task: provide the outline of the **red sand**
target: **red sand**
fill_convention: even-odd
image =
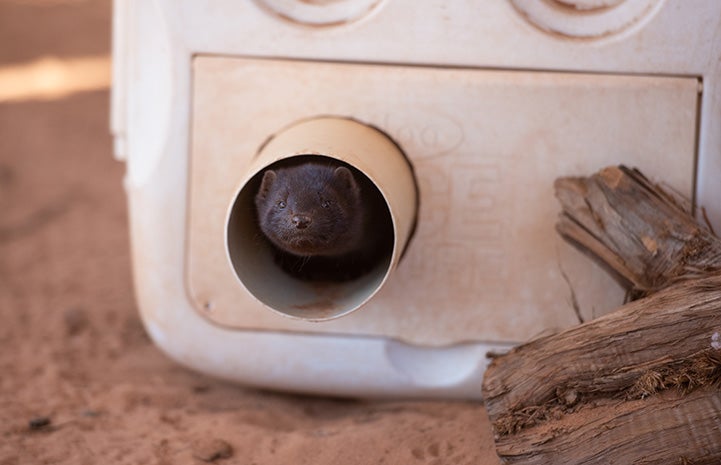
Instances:
[[[233,448],[231,457],[216,460],[223,464],[497,464],[487,417],[481,404],[445,402],[390,402],[337,400],[262,392],[220,382],[186,370],[166,358],[147,338],[135,307],[131,284],[125,199],[121,185],[124,165],[112,160],[108,130],[108,92],[94,92],[50,102],[0,103],[0,348],[0,465],[31,464],[166,464],[204,463],[196,457],[224,451],[212,440],[221,439]],[[79,0],[0,0],[0,67],[52,55],[71,57],[106,53],[109,47],[110,2]],[[39,417],[49,417],[50,424],[32,431],[28,422]]]

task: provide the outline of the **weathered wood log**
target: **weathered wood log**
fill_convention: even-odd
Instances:
[[[525,344],[493,360],[484,377],[483,394],[496,435],[496,452],[505,463],[524,464],[559,463],[721,463],[721,242],[709,230],[697,224],[677,200],[649,182],[639,172],[614,166],[588,178],[567,178],[556,181],[557,196],[565,209],[557,226],[560,234],[613,271],[637,295],[649,295],[594,321]]]
[[[721,323],[721,274],[709,278],[689,281],[672,286],[647,298],[635,301],[610,314],[552,336],[535,340],[514,349],[509,353],[493,360],[484,380],[484,398],[497,433],[504,436],[562,413],[574,412],[580,405],[602,398],[625,399],[647,396],[670,387],[689,388],[721,382]],[[707,361],[713,369],[704,373]]]
[[[690,206],[683,205],[683,201],[651,183],[638,171],[622,166],[607,168],[587,178],[560,178],[555,183],[556,195],[563,209],[556,227],[562,237],[602,264],[628,288],[643,296],[679,280],[701,277],[721,268],[721,240],[705,227],[700,226],[689,212]]]
[[[719,437],[721,433],[721,420],[718,415],[721,410],[721,396],[698,390],[684,396],[669,391],[647,399],[623,402],[609,401],[585,409],[583,415],[569,415],[531,430],[525,430],[516,435],[503,438],[497,442],[497,452],[504,458],[506,463],[519,463],[531,465],[551,465],[610,464],[717,465],[719,461]]]

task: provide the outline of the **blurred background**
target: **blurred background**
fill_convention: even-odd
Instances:
[[[121,185],[125,166],[112,158],[109,130],[110,34],[112,3],[108,0],[0,0],[0,465],[31,464],[184,464],[215,460],[230,464],[312,464],[497,463],[487,418],[481,404],[456,402],[376,402],[315,398],[256,391],[200,376],[171,362],[147,338],[135,308],[130,271],[125,196]]]

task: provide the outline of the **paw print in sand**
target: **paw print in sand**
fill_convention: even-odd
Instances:
[[[419,461],[425,464],[432,465],[456,464],[461,465],[472,465],[465,454],[455,454],[455,446],[449,442],[445,441],[433,442],[424,447],[413,448],[411,451],[412,456]]]

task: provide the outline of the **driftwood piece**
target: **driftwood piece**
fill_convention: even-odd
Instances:
[[[721,241],[708,229],[699,225],[680,200],[647,180],[639,171],[620,166],[607,168],[587,178],[560,178],[555,183],[556,196],[564,209],[555,227],[562,237],[605,266],[622,284],[637,295],[646,295],[679,280],[705,276],[721,267]]]
[[[721,409],[721,396],[702,391],[695,391],[685,396],[680,396],[673,392],[666,392],[648,399],[623,402],[606,402],[600,405],[586,408],[583,415],[567,415],[545,426],[523,432],[497,442],[497,450],[508,463],[521,463],[531,465],[617,464],[621,465],[642,464],[687,465],[719,465],[719,439],[721,424],[718,414]]]
[[[548,337],[529,342],[493,360],[484,377],[483,394],[496,435],[496,451],[506,464],[579,463],[721,463],[721,244],[712,233],[697,224],[680,203],[636,171],[614,166],[588,178],[567,178],[556,181],[557,196],[565,208],[557,227],[562,235],[613,271],[636,295],[649,295],[603,317]]]

